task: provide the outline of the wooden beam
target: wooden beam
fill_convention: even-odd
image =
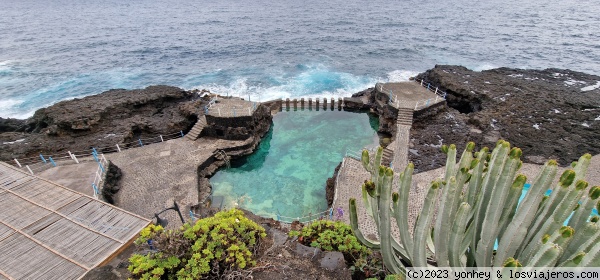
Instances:
[[[103,261],[93,268],[103,266],[107,264],[124,251],[132,245],[138,237],[139,233],[135,235],[130,239],[130,240],[121,246],[110,255]],[[145,227],[149,225],[152,222],[149,222]]]
[[[10,280],[16,280],[10,276],[0,269],[0,275],[1,275],[6,278]]]

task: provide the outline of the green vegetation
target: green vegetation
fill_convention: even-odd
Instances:
[[[289,236],[298,236],[298,241],[304,245],[322,249],[326,251],[338,251],[344,254],[345,259],[353,273],[363,273],[366,277],[377,276],[383,276],[382,266],[379,260],[374,256],[372,251],[358,241],[354,235],[350,226],[340,221],[321,220],[313,223],[305,227],[300,231],[291,231]]]
[[[305,245],[321,249],[327,251],[338,251],[344,254],[346,260],[354,260],[365,254],[369,254],[370,250],[365,246],[361,244],[353,234],[350,226],[342,222],[338,221],[321,220],[315,222],[303,228],[300,232],[296,231],[291,231],[289,236],[298,236],[298,240]]]
[[[241,210],[231,209],[231,210],[219,212],[215,216],[199,220],[193,225],[185,224],[178,230],[165,230],[159,226],[151,225],[144,229],[136,241],[137,246],[150,242],[157,250],[144,255],[134,254],[130,259],[129,271],[136,277],[143,279],[198,279],[208,276],[217,276],[225,274],[229,271],[236,269],[243,269],[257,264],[253,256],[261,239],[266,236],[265,230],[254,222],[246,218]]]
[[[594,206],[598,208],[599,187],[588,188],[588,183],[583,181],[591,158],[589,154],[584,155],[568,170],[563,173],[558,184],[551,188],[557,172],[557,161],[549,160],[534,180],[526,196],[517,208],[518,202],[527,178],[517,173],[521,166],[521,149],[511,148],[508,142],[500,140],[492,153],[486,147],[473,154],[474,143],[469,143],[458,162],[455,145],[441,147],[447,156],[444,178],[432,182],[425,199],[423,210],[413,226],[414,234],[409,233],[408,216],[408,196],[412,183],[413,164],[409,164],[398,177],[399,193],[392,193],[392,182],[396,178],[392,169],[380,165],[383,149],[379,148],[373,158],[367,151],[363,151],[362,158],[363,167],[371,173],[371,179],[363,184],[363,201],[378,227],[379,241],[369,240],[358,230],[358,224],[355,199],[350,199],[350,216],[352,229],[361,242],[371,248],[380,249],[386,268],[394,274],[404,274],[405,266],[428,267],[427,258],[432,257],[439,266],[465,267],[518,266],[530,267],[563,266],[600,266],[600,228],[596,219],[588,220]],[[393,238],[390,232],[393,217],[400,231],[400,241]],[[437,211],[437,217],[433,223],[436,201],[440,201]],[[543,195],[548,188],[553,190],[549,198]],[[568,226],[562,226],[572,213]],[[498,240],[499,244],[496,251],[493,244]]]

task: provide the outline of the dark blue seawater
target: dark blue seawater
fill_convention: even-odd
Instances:
[[[170,84],[188,89],[206,88],[219,93],[249,96],[254,100],[296,96],[345,96],[373,85],[376,81],[399,81],[438,64],[459,64],[477,70],[503,66],[526,68],[565,68],[600,75],[600,6],[596,0],[531,1],[475,1],[459,0],[437,1],[426,0],[386,1],[311,0],[249,1],[136,0],[128,1],[106,0],[0,0],[0,116],[23,118],[32,115],[34,110],[62,100],[98,93],[113,88],[139,88],[154,84]]]

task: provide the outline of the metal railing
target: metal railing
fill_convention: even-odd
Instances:
[[[423,80],[421,80],[415,79],[416,82],[430,91],[435,93],[437,95],[444,99],[446,98],[447,94],[447,93],[440,90],[438,89],[440,88],[436,86],[434,91],[434,89],[430,82],[426,82]]]
[[[391,89],[385,89],[382,84],[377,83],[375,87],[379,87],[379,91],[385,93],[386,93],[389,95],[389,99],[388,104],[390,104],[395,107],[399,107],[399,100],[393,95],[393,91]],[[387,92],[385,91],[387,90]]]
[[[96,150],[96,154],[105,154],[119,152],[133,148],[142,147],[150,144],[163,142],[168,140],[180,138],[184,136],[183,131],[178,132],[166,135],[160,135],[149,138],[140,138],[136,141],[125,143],[115,144],[114,146],[94,147],[88,150],[74,151],[76,152],[67,151],[67,153],[48,155],[41,154],[36,157],[32,157],[16,159],[16,158],[10,163],[19,168],[25,169],[32,174],[36,173],[59,165],[78,164],[80,161],[91,160]]]

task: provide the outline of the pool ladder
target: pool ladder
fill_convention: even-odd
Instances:
[[[220,159],[218,160],[223,160],[225,163],[227,168],[229,169],[230,167],[230,158],[226,153],[224,150],[216,150],[215,153],[215,158]]]

